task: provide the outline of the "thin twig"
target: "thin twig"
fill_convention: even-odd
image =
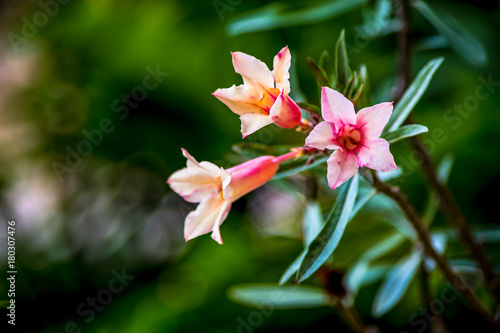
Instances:
[[[344,304],[341,299],[337,299],[333,305],[337,311],[345,321],[352,330],[357,333],[378,333],[380,332],[377,327],[373,326],[367,326],[362,322],[360,317],[355,308],[351,306]]]
[[[409,139],[413,149],[422,159],[422,168],[426,179],[429,185],[436,191],[440,204],[447,219],[459,233],[461,240],[478,263],[487,283],[498,303],[500,303],[500,281],[494,270],[490,260],[483,246],[475,240],[464,216],[447,186],[438,180],[436,169],[427,151],[421,141],[417,136]],[[411,70],[411,48],[409,36],[410,34],[410,9],[409,0],[399,0],[400,5],[398,13],[401,23],[401,28],[398,35],[398,51],[399,55],[398,72],[398,87],[396,92],[395,101],[400,99],[410,84]],[[410,116],[407,123],[413,123]]]
[[[431,237],[426,225],[411,202],[399,188],[381,181],[372,169],[373,182],[374,186],[381,192],[387,195],[397,203],[403,211],[408,220],[414,228],[424,248],[425,253],[434,260],[446,279],[453,285],[455,289],[459,291],[472,308],[474,310],[493,326],[500,327],[500,323],[497,323],[490,312],[484,308],[482,304],[474,292],[461,275],[453,271],[445,257],[437,253],[431,242]]]

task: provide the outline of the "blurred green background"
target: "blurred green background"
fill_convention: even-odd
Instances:
[[[0,235],[6,235],[8,220],[16,220],[16,332],[61,332],[79,329],[86,332],[294,332],[319,329],[324,325],[339,332],[349,331],[331,308],[274,311],[270,316],[232,302],[225,293],[234,283],[275,282],[301,250],[300,223],[305,198],[270,185],[238,201],[222,227],[223,247],[204,235],[185,244],[182,235],[184,217],[193,207],[170,190],[165,182],[169,175],[186,164],[179,147],[185,148],[199,160],[208,160],[225,167],[234,163],[226,153],[241,139],[239,118],[211,95],[214,90],[242,83],[232,66],[230,51],[241,51],[255,56],[271,66],[274,55],[286,44],[292,50],[294,99],[318,103],[317,87],[305,57],[318,58],[323,50],[333,51],[339,33],[344,28],[352,69],[363,63],[367,64],[375,103],[387,98],[396,73],[396,38],[390,29],[379,39],[367,39],[358,33],[364,17],[359,9],[338,16],[301,22],[293,16],[287,27],[234,35],[231,28],[247,13],[263,7],[302,12],[325,1],[295,1],[270,4],[265,1],[75,0],[46,9],[38,2],[0,0],[0,190]],[[475,94],[481,77],[500,82],[499,50],[500,9],[497,1],[434,1],[470,30],[484,44],[489,60],[480,67],[470,63],[449,47],[416,48],[412,69],[414,75],[429,59],[442,55],[446,58],[413,114],[415,119],[431,129],[422,139],[431,139],[433,130],[441,128],[447,138],[438,143],[427,140],[435,162],[449,151],[456,157],[449,184],[468,220],[481,227],[498,228],[497,189],[500,185],[499,153],[500,129],[500,84],[492,85],[489,96],[463,114],[448,111]],[[339,248],[339,270],[344,270],[350,261],[387,228],[378,218],[364,213],[350,224]],[[425,207],[426,184],[411,164],[407,143],[397,143],[391,149],[407,176],[401,185],[420,209]],[[390,331],[406,326],[419,292],[415,286],[396,309],[375,323]],[[242,141],[270,144],[303,144],[303,134],[270,126]],[[101,143],[90,145],[89,155],[73,159],[74,167],[60,167],[67,162],[68,150],[84,148],[85,133],[99,128],[108,119],[108,133],[102,132]],[[412,15],[412,38],[415,46],[438,33],[416,11]],[[133,101],[150,70],[162,71],[157,86],[138,101]],[[460,304],[453,304],[447,312],[451,327],[463,327],[469,320]],[[356,303],[361,315],[368,317],[376,285],[367,287]],[[131,278],[119,292],[108,293],[110,282],[124,272]],[[6,237],[1,237],[1,269],[6,272]],[[99,297],[109,303],[92,309],[87,298]],[[6,299],[7,281],[2,277],[0,299]],[[52,13],[44,24],[40,11]],[[439,214],[435,225],[446,225]],[[6,311],[2,311],[2,326],[6,321]],[[493,254],[498,247],[487,248]],[[31,27],[25,22],[41,24]]]

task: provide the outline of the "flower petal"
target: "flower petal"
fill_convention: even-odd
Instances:
[[[322,87],[321,99],[322,117],[327,121],[332,123],[339,129],[346,124],[354,124],[356,117],[354,106],[351,101],[350,101],[340,93],[332,89],[327,87]]]
[[[359,167],[360,166],[365,166],[372,169],[383,172],[390,171],[397,168],[392,154],[389,149],[389,144],[386,140],[379,138],[369,139],[365,140],[364,145],[359,151],[357,157]]]
[[[240,116],[241,124],[241,132],[244,138],[265,126],[272,123],[271,116],[267,115],[252,113],[248,113]]]
[[[331,150],[341,148],[336,142],[336,132],[334,124],[324,121],[314,127],[314,128],[309,134],[305,141],[306,146],[312,147],[323,150],[324,149],[329,149]]]
[[[265,63],[254,57],[241,52],[232,52],[233,65],[235,69],[236,73],[238,73],[242,76],[247,93],[252,97],[261,98],[264,91],[275,87],[273,75]]]
[[[286,96],[290,93],[289,73],[289,69],[291,65],[291,55],[287,45],[281,49],[279,53],[275,57],[273,63],[273,69],[272,74],[277,84],[281,84],[283,90]]]
[[[356,116],[356,122],[358,129],[362,130],[363,134],[368,138],[378,138],[381,134],[391,115],[393,110],[393,102],[386,102],[375,105],[371,107],[364,108],[359,111]]]
[[[282,90],[270,110],[270,116],[272,121],[277,125],[283,128],[293,128],[299,125],[302,116],[301,111],[294,101],[285,94]]]
[[[273,178],[279,168],[280,160],[273,156],[261,156],[254,159],[250,160],[224,171],[231,175],[230,181],[227,181],[227,176],[224,176],[223,181],[223,186],[222,190],[224,199],[234,201],[261,186]]]
[[[222,198],[220,194],[216,194],[202,200],[196,209],[188,214],[185,221],[184,232],[184,236],[186,241],[207,233],[212,231],[212,238],[222,245],[222,240],[220,234],[220,226],[227,216],[231,206],[231,202]]]
[[[358,169],[358,166],[355,154],[342,151],[341,149],[337,149],[330,157],[327,162],[327,172],[328,184],[333,190],[342,184],[357,173]]]
[[[209,162],[198,162],[184,149],[182,151],[187,160],[187,167],[173,173],[169,178],[167,182],[174,191],[180,195],[186,200],[190,202],[199,202],[208,196],[221,190],[221,182],[220,178],[221,174],[221,169],[215,165]]]
[[[233,85],[232,87],[223,89],[218,89],[212,94],[218,99],[225,104],[236,114],[240,115],[248,113],[255,113],[260,114],[265,113],[260,106],[260,99],[250,97],[247,93],[244,85],[237,86]]]

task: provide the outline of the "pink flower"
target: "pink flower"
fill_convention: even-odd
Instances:
[[[340,93],[327,87],[323,87],[321,101],[322,115],[325,121],[321,122],[314,128],[306,139],[305,145],[319,149],[335,149],[327,162],[328,166],[327,175],[329,185],[333,190],[358,172],[358,167],[364,166],[379,171],[389,171],[397,168],[389,148],[389,144],[386,140],[379,138],[392,113],[393,108],[392,103],[381,103],[361,110],[356,114],[353,104]]]
[[[197,162],[186,150],[182,149],[183,154],[187,159],[187,167],[177,171],[170,176],[167,182],[174,191],[190,202],[200,203],[196,209],[188,214],[185,221],[184,236],[186,241],[206,233],[212,232],[212,238],[222,245],[220,226],[227,216],[233,202],[272,179],[279,168],[280,163],[293,158],[299,154],[298,150],[278,157],[270,156],[262,156],[225,170],[209,162]]]
[[[290,91],[289,76],[289,70],[291,63],[291,55],[287,45],[275,56],[272,71],[261,61],[252,56],[239,52],[232,53],[234,70],[242,76],[245,84],[224,89],[218,89],[212,94],[226,105],[235,113],[240,116],[241,124],[241,131],[244,137],[271,123],[284,128],[295,128],[301,121],[301,110],[288,95]]]

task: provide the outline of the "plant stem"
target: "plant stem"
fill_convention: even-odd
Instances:
[[[433,298],[430,292],[429,279],[429,273],[426,267],[425,262],[425,257],[423,257],[420,266],[420,284],[422,300],[423,303],[426,308],[430,308]],[[437,333],[450,333],[441,314],[437,312],[432,312],[434,319],[431,324],[432,328],[432,332]]]
[[[413,149],[422,159],[422,167],[426,179],[429,185],[436,191],[440,204],[447,219],[459,233],[461,240],[478,263],[489,287],[496,299],[500,304],[500,281],[494,270],[490,260],[483,246],[474,239],[471,231],[453,196],[445,184],[439,181],[435,167],[427,151],[421,141],[417,136],[409,139]],[[398,69],[398,86],[395,98],[395,101],[399,100],[406,90],[410,83],[411,71],[411,48],[409,36],[410,34],[410,20],[409,15],[410,9],[409,0],[399,0],[400,5],[398,15],[402,25],[398,35],[398,52],[399,56]],[[407,123],[413,123],[410,116]]]
[[[354,332],[359,333],[379,333],[380,331],[374,326],[366,326],[361,320],[359,315],[353,306],[345,305],[341,299],[337,299],[333,305],[341,317],[345,320],[348,325]]]
[[[395,96],[395,102],[397,102],[402,96],[407,88],[410,84],[411,72],[411,56],[410,37],[409,0],[399,0],[399,8],[397,8],[397,12],[400,21],[401,27],[398,34],[398,84]],[[397,0],[395,5],[398,4]]]
[[[411,202],[404,193],[401,192],[399,188],[381,181],[372,169],[373,183],[374,187],[391,198],[400,206],[408,220],[414,228],[424,248],[425,253],[434,260],[446,279],[453,285],[455,289],[459,291],[472,308],[474,310],[487,321],[496,327],[500,327],[500,323],[496,322],[490,312],[484,308],[480,301],[471,288],[461,275],[453,271],[445,257],[436,252],[431,242],[431,237],[426,225]]]
[[[437,177],[435,167],[425,148],[420,140],[410,140],[414,149],[422,157],[422,166],[426,180],[435,191],[439,199],[440,204],[447,219],[459,233],[462,241],[465,244],[469,251],[477,261],[482,272],[489,286],[498,302],[500,302],[500,286],[498,278],[495,273],[490,261],[482,245],[477,242],[472,235],[472,232],[460,210],[450,191]]]

